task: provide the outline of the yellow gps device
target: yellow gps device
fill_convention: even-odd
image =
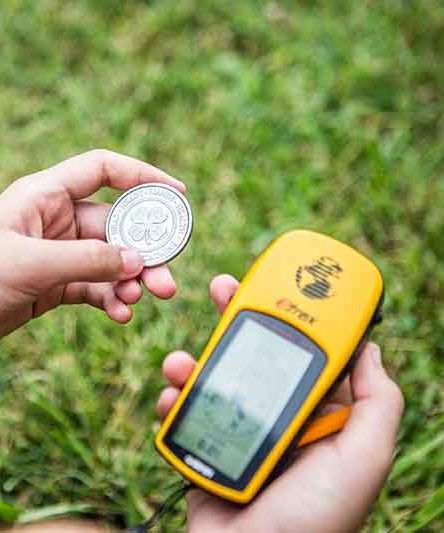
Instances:
[[[195,485],[220,497],[239,503],[248,503],[273,475],[291,450],[301,441],[309,442],[338,429],[346,422],[348,411],[319,418],[309,425],[319,405],[350,370],[373,326],[380,321],[383,296],[383,278],[375,264],[351,247],[325,235],[309,231],[296,230],[283,234],[265,250],[247,273],[210,339],[194,371],[160,429],[155,441],[158,451],[174,468]]]

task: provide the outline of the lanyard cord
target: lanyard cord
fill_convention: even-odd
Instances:
[[[157,524],[160,519],[175,506],[176,503],[185,496],[185,494],[194,486],[190,483],[181,481],[179,487],[166,498],[166,499],[146,522],[140,524],[128,529],[125,533],[145,533]]]

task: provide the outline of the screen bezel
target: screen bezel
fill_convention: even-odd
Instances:
[[[211,481],[238,491],[244,490],[258,469],[268,456],[273,448],[295,416],[317,380],[326,364],[327,360],[325,353],[308,337],[292,326],[272,316],[249,310],[242,310],[235,317],[216,346],[200,373],[175,417],[164,438],[165,445],[183,462],[186,455],[192,456],[204,464],[210,466],[214,471]],[[250,319],[256,322],[307,351],[312,355],[312,360],[300,381],[277,420],[259,448],[237,480],[233,480],[220,471],[217,466],[206,460],[199,457],[199,455],[184,448],[173,441],[173,434],[193,404],[195,398],[211,372],[246,319]]]

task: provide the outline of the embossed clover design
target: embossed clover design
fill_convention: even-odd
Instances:
[[[166,223],[168,218],[168,213],[162,206],[149,207],[141,207],[135,210],[131,215],[131,220],[132,224],[127,232],[134,241],[140,241],[144,239],[147,245],[160,240],[164,237],[167,231],[167,227]]]

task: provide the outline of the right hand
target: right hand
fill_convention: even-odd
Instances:
[[[376,344],[368,343],[363,351],[352,373],[348,386],[341,387],[329,408],[337,408],[339,404],[349,403],[351,395],[354,399],[351,416],[345,428],[339,433],[307,446],[298,451],[295,461],[281,476],[274,481],[247,506],[239,507],[217,498],[199,489],[193,489],[188,496],[188,528],[190,533],[350,533],[359,530],[378,495],[391,468],[403,407],[403,398],[399,388],[388,376],[382,364],[380,349]],[[158,404],[159,415],[163,419],[172,407],[196,364],[191,356],[183,352],[176,352],[169,355],[164,362],[163,371],[170,384],[161,394]],[[238,283],[233,277],[224,275],[214,279],[211,286],[211,295],[220,312],[224,310],[237,289]]]

